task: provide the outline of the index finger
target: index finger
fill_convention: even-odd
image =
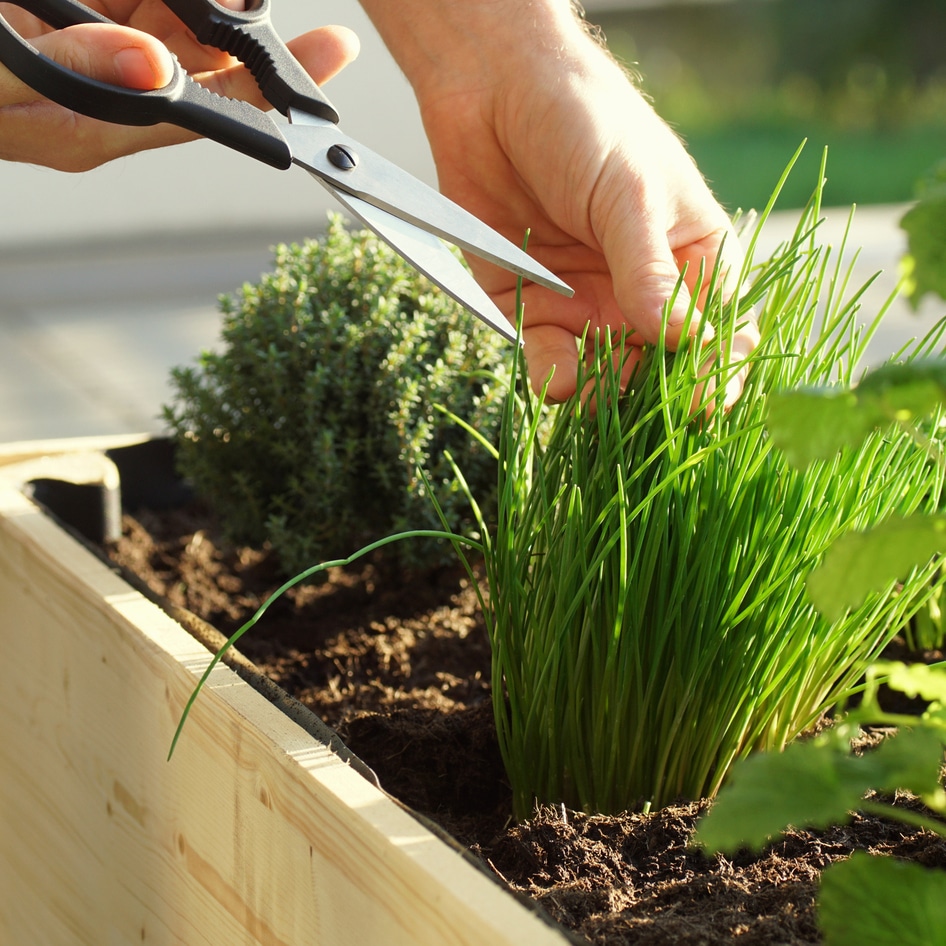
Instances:
[[[24,40],[41,55],[70,70],[98,81],[144,91],[159,88],[172,80],[173,66],[170,54],[161,42],[149,35],[113,24],[80,24],[59,30],[50,31]],[[39,99],[37,93],[5,67],[0,64],[0,107],[30,102]]]

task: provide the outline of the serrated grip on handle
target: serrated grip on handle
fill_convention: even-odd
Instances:
[[[270,16],[270,0],[256,0],[246,11],[234,11],[221,6],[213,0],[163,0],[166,4],[194,34],[200,44],[220,49],[235,57],[249,69],[266,99],[280,112],[287,115],[290,108],[297,108],[335,123],[339,120],[338,114],[318,85],[307,73],[285,45],[273,27]]]
[[[244,102],[218,96],[193,81],[174,59],[174,77],[166,87],[153,91],[136,91],[106,84],[74,72],[41,54],[17,33],[0,14],[0,59],[12,73],[36,92],[73,111],[115,124],[145,126],[167,122],[207,137],[279,169],[286,169],[293,163],[290,148],[275,124],[263,113]]]

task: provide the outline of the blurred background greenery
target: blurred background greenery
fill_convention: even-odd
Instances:
[[[760,208],[801,139],[809,139],[802,162],[789,181],[780,207],[802,206],[810,194],[823,146],[828,146],[827,203],[838,205],[910,201],[918,178],[946,156],[946,0],[691,0],[596,14],[588,18],[602,27],[612,51],[627,67],[638,71],[660,114],[676,127],[722,203],[730,210]]]

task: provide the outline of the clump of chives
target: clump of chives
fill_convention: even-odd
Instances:
[[[781,749],[854,688],[863,671],[928,593],[935,565],[917,571],[896,595],[892,587],[833,623],[818,615],[805,594],[805,577],[838,535],[929,506],[942,488],[942,472],[905,432],[879,431],[861,446],[798,471],[771,444],[765,428],[767,393],[801,385],[849,385],[883,311],[864,329],[855,321],[863,289],[849,292],[850,267],[834,249],[818,243],[819,185],[791,240],[759,265],[752,262],[756,239],[750,242],[745,294],[727,302],[715,285],[702,315],[717,328],[714,343],[669,354],[660,344],[650,349],[623,393],[609,338],[586,339],[594,349],[589,376],[595,397],[561,404],[546,418],[529,391],[509,401],[500,446],[499,512],[495,523],[481,522],[489,594],[485,610],[493,651],[494,706],[499,738],[519,817],[527,816],[537,800],[605,813],[715,794],[735,760],[755,749]],[[745,365],[726,360],[727,341],[755,306],[761,334],[742,399],[728,414],[718,407],[727,378]],[[901,354],[908,361],[930,350],[936,338]],[[700,394],[707,376],[715,377],[717,393]]]

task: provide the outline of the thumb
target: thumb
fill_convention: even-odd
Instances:
[[[611,225],[602,236],[602,247],[612,272],[615,300],[627,323],[644,342],[655,343],[661,335],[663,309],[669,300],[674,300],[667,320],[666,342],[672,350],[679,345],[691,306],[690,288],[681,279],[681,271],[667,235],[667,228],[648,220],[641,220],[639,214],[625,213],[612,218]],[[698,331],[699,319],[697,314],[685,328],[692,336]],[[712,326],[706,325],[704,329],[704,342],[712,335]],[[687,283],[692,283],[696,273],[687,272]]]
[[[173,74],[172,56],[160,41],[146,33],[113,24],[81,24],[44,34],[28,40],[38,51],[68,69],[105,83],[142,91],[147,91],[163,87],[171,81]],[[13,104],[4,93],[4,83],[0,82],[0,104]]]

